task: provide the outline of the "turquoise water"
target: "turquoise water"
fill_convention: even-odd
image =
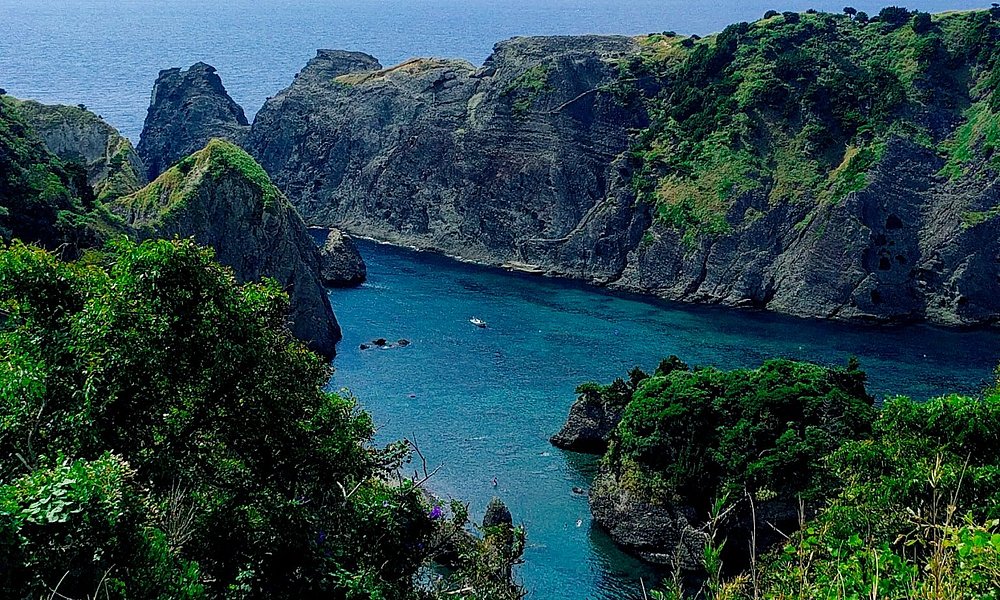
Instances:
[[[460,57],[480,64],[496,42],[517,35],[602,33],[633,34],[670,30],[702,34],[720,30],[734,21],[758,19],[767,9],[841,11],[845,0],[224,0],[0,0],[0,86],[17,96],[51,103],[87,104],[137,143],[153,83],[159,70],[204,61],[216,66],[233,96],[251,117],[267,98],[286,86],[318,48],[360,50],[375,56],[388,66],[414,56]],[[988,0],[911,0],[904,3],[911,8],[938,11],[988,6]],[[849,5],[874,13],[889,0],[852,0]]]
[[[924,327],[877,329],[799,320],[770,314],[671,304],[636,297],[613,295],[592,287],[459,263],[439,256],[364,242],[360,246],[369,268],[369,282],[359,289],[331,291],[330,296],[346,334],[334,363],[333,388],[349,387],[381,427],[379,441],[414,438],[432,466],[442,466],[429,485],[436,493],[468,500],[478,517],[493,494],[501,495],[528,530],[529,547],[519,574],[535,600],[640,597],[637,577],[656,578],[647,569],[619,553],[603,534],[591,528],[586,499],[572,493],[573,486],[587,487],[596,465],[591,457],[562,452],[550,446],[547,438],[562,425],[578,383],[590,380],[607,382],[636,364],[651,370],[661,358],[673,353],[690,363],[731,367],[756,365],[768,357],[782,356],[843,365],[850,355],[857,355],[870,375],[870,391],[877,396],[896,392],[923,399],[948,391],[976,393],[990,381],[992,368],[1000,361],[1000,334],[987,332],[953,332]],[[380,337],[413,341],[407,348],[360,351],[358,345]],[[480,330],[467,321],[475,315],[491,325]],[[500,483],[495,491],[490,482],[495,475]]]

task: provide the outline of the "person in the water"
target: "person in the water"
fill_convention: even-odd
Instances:
[[[496,476],[495,475],[492,479],[492,485],[493,487],[497,487],[498,485],[498,480]]]

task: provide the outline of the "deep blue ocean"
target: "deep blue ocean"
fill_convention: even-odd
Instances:
[[[870,374],[870,390],[878,396],[895,393],[925,398],[948,391],[973,393],[985,386],[1000,358],[1000,334],[956,333],[921,327],[870,329],[797,320],[767,314],[675,305],[608,293],[584,285],[508,273],[460,263],[429,254],[362,243],[371,280],[361,288],[330,292],[345,334],[331,387],[349,387],[381,426],[379,441],[412,437],[441,472],[429,482],[435,493],[467,499],[478,518],[492,494],[501,495],[528,530],[529,547],[519,574],[534,600],[640,597],[638,579],[655,580],[657,574],[618,552],[605,536],[591,527],[586,499],[571,492],[574,486],[586,488],[595,469],[594,458],[556,451],[546,440],[564,421],[576,385],[587,380],[609,381],[636,364],[651,370],[664,355],[677,354],[690,363],[728,367],[756,365],[769,356],[786,356],[839,365],[856,354]],[[261,0],[0,0],[0,86],[16,97],[89,106],[137,142],[152,85],[160,69],[203,61],[217,66],[230,92],[251,117],[266,98],[287,85],[318,47],[368,51],[388,66],[413,56],[461,57],[480,64],[498,40],[517,35],[656,32],[710,33],[736,21],[758,18],[767,10],[842,9],[845,0],[736,0],[692,2],[683,0],[330,0],[319,1]],[[986,3],[963,0],[908,1],[908,7],[937,11],[982,7]],[[409,348],[361,352],[357,346],[376,337],[411,339]],[[877,13],[881,1],[849,1],[858,9]],[[492,325],[483,331],[468,323],[475,315]]]

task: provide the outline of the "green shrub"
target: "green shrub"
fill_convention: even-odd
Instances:
[[[866,435],[874,415],[871,399],[864,390],[865,375],[855,368],[833,369],[787,360],[770,360],[758,369],[726,371],[706,368],[691,371],[671,365],[638,385],[613,436],[606,463],[631,489],[655,501],[670,502],[681,501],[707,510],[707,503],[730,492],[741,494],[746,490],[765,497],[818,497],[828,484],[823,459],[844,441]]]
[[[434,553],[430,543],[443,523],[415,483],[396,476],[409,447],[398,444],[383,449],[371,446],[374,424],[350,397],[324,392],[330,373],[328,364],[293,338],[286,329],[288,298],[274,281],[238,285],[231,270],[215,263],[213,253],[187,240],[154,240],[138,245],[122,240],[75,263],[63,263],[43,250],[17,243],[0,251],[0,307],[7,315],[0,338],[0,538],[12,598],[37,597],[69,571],[58,592],[72,598],[105,593],[132,600],[197,597],[258,598],[416,598],[425,593],[417,578]]]

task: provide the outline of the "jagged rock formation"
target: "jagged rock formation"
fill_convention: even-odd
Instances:
[[[330,231],[323,245],[320,249],[320,275],[324,285],[335,287],[346,287],[358,285],[365,281],[367,273],[367,268],[352,238],[335,229]]]
[[[506,264],[683,301],[769,309],[799,316],[880,322],[928,321],[949,325],[991,324],[1000,318],[1000,254],[995,241],[1000,230],[1000,199],[991,133],[1000,121],[989,84],[996,16],[985,12],[941,15],[917,32],[910,23],[861,23],[843,15],[782,15],[733,27],[711,41],[674,36],[518,38],[500,43],[481,69],[457,60],[417,59],[387,69],[365,54],[321,50],[288,87],[265,104],[245,138],[239,126],[234,133],[296,204],[307,223],[498,265]],[[814,70],[828,64],[825,39],[850,41],[834,86],[889,90],[873,100],[806,87]],[[882,52],[885,65],[902,64],[923,50],[914,75],[872,67],[871,55]],[[783,58],[802,48],[802,61],[771,60],[757,48],[774,43]],[[150,110],[149,136],[171,118],[168,111]],[[209,133],[189,122],[181,137],[204,140]],[[211,89],[219,106],[232,103],[219,85]],[[891,35],[905,51],[872,44]],[[952,44],[950,37],[983,41]]]
[[[32,101],[19,101],[16,107],[27,122],[41,138],[48,150],[64,162],[78,164],[86,168],[87,180],[97,200],[104,201],[137,191],[147,183],[145,169],[130,141],[97,115],[81,107],[58,105],[45,105]]]
[[[333,356],[341,332],[319,277],[319,258],[316,246],[299,216],[251,157],[234,145],[214,139],[202,150],[181,161],[140,191],[113,203],[112,210],[124,219],[132,233],[141,238],[178,236],[192,237],[199,243],[214,248],[219,261],[233,268],[239,281],[251,281],[266,277],[275,278],[289,293],[292,332],[322,354]]]
[[[615,405],[604,401],[599,393],[586,392],[579,395],[571,407],[569,415],[561,430],[549,439],[552,444],[563,449],[578,452],[602,454],[607,450],[610,435],[621,420],[625,405]]]
[[[693,507],[681,505],[674,506],[653,504],[635,497],[616,481],[613,475],[605,471],[598,474],[593,483],[589,495],[589,505],[595,523],[604,529],[621,548],[649,562],[667,565],[675,565],[686,571],[698,571],[703,565],[703,553],[707,537],[704,528],[704,515],[699,515]]]
[[[503,526],[513,526],[513,520],[512,515],[504,502],[497,497],[493,497],[487,507],[482,524],[482,528],[487,528]]]
[[[151,103],[137,151],[146,166],[149,179],[154,179],[177,161],[201,149],[214,137],[241,143],[248,124],[243,109],[230,98],[214,68],[204,63],[196,63],[187,70],[173,69],[161,71],[152,92]]]
[[[587,37],[518,38],[499,44],[481,69],[461,60],[415,59],[387,69],[368,57],[323,51],[305,67],[292,85],[265,104],[257,116],[246,145],[280,186],[291,195],[308,223],[336,223],[343,229],[384,240],[433,249],[489,263],[533,262],[538,252],[574,229],[601,202],[613,159],[627,149],[628,127],[638,116],[600,88],[617,74],[616,60],[637,50],[636,43],[628,37]]]

